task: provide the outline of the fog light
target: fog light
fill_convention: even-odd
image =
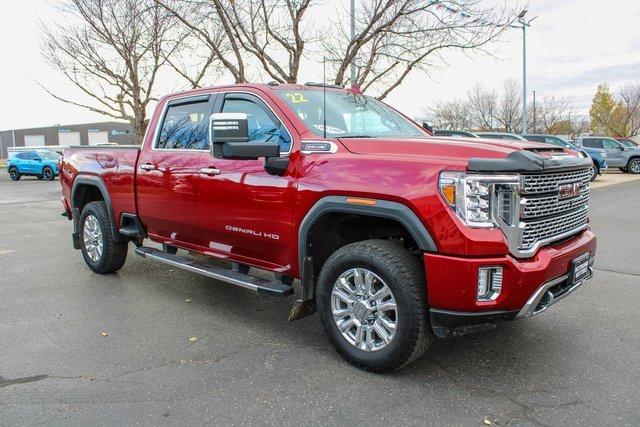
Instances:
[[[502,267],[480,267],[478,270],[477,295],[477,301],[494,301],[500,294],[502,286],[503,272]]]

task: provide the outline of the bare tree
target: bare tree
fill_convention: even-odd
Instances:
[[[627,135],[623,136],[637,136],[640,132],[640,81],[622,86],[619,90],[618,96],[622,112],[622,118]]]
[[[335,68],[335,84],[342,85],[349,81],[348,71],[353,63],[359,68],[354,83],[365,90],[372,90],[377,93],[379,99],[385,98],[391,91],[401,84],[413,70],[427,72],[442,63],[442,54],[449,50],[471,51],[481,49],[490,43],[497,40],[516,18],[520,8],[519,2],[510,2],[508,6],[488,8],[478,0],[450,0],[436,1],[414,0],[371,0],[360,3],[357,13],[357,28],[355,37],[352,41],[344,26],[336,22],[333,26],[336,30],[331,32],[324,44],[329,59]]]
[[[522,116],[521,109],[521,87],[518,81],[514,79],[509,79],[504,81],[501,94],[497,102],[497,108],[495,112],[495,118],[505,132],[515,133],[520,131],[521,127],[521,120]]]
[[[140,144],[147,125],[146,111],[150,102],[155,100],[154,91],[158,73],[168,57],[179,48],[181,42],[172,35],[173,21],[163,9],[146,0],[66,0],[58,5],[63,17],[55,24],[41,24],[43,35],[42,54],[51,66],[64,74],[69,81],[79,89],[88,100],[87,102],[72,99],[43,87],[50,94],[58,100],[108,116],[129,121],[133,125],[135,141]]]
[[[497,95],[495,91],[486,89],[482,84],[477,82],[467,91],[467,104],[469,111],[471,125],[478,130],[486,131],[494,129],[495,125],[495,115],[497,111]]]
[[[551,96],[547,97],[543,97],[536,109],[536,120],[538,129],[543,133],[550,134],[560,134],[564,135],[571,134],[576,125],[573,121],[572,117],[578,117],[572,106],[571,99],[567,97],[558,97]]]
[[[306,13],[315,2],[314,0],[237,0],[233,1],[215,0],[155,0],[156,4],[161,5],[181,22],[181,24],[200,39],[209,51],[208,57],[220,63],[233,77],[237,84],[249,81],[252,62],[256,63],[257,69],[267,74],[271,79],[283,83],[296,83],[307,41],[313,39],[305,25]],[[198,74],[202,74],[209,65],[205,60]]]
[[[442,102],[438,102],[431,108],[425,111],[426,115],[434,125],[435,129],[461,130],[472,128],[468,105],[464,101],[458,100],[451,100],[453,101]]]

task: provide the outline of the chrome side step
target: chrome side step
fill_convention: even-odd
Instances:
[[[136,254],[146,258],[161,262],[172,266],[202,275],[224,282],[255,291],[280,296],[285,296],[293,294],[293,288],[280,282],[267,280],[254,277],[221,267],[213,266],[182,256],[172,254],[153,248],[142,246],[135,249]]]

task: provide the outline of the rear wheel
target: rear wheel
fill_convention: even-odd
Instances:
[[[104,201],[95,201],[87,204],[82,211],[80,222],[81,250],[86,263],[94,272],[101,274],[105,274],[114,272],[120,269],[124,264],[126,260],[128,248],[127,242],[116,242],[113,238],[113,227],[109,218],[109,214]]]
[[[428,327],[424,271],[418,259],[398,244],[382,240],[369,240],[344,246],[331,255],[322,268],[318,282],[318,307],[325,331],[337,352],[350,363],[360,368],[376,372],[394,371],[412,362],[425,352],[431,341],[431,335]]]
[[[55,177],[55,175],[50,167],[47,166],[43,168],[42,172],[42,176],[44,180],[50,181],[54,179]]]
[[[9,170],[9,175],[11,179],[11,180],[15,181],[20,180],[21,176],[21,174],[20,173],[16,167],[11,167]]]
[[[632,174],[640,174],[640,157],[636,157],[631,159],[630,159],[627,165],[627,171]]]

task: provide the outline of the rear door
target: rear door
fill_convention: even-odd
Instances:
[[[200,169],[217,169],[221,173],[209,175],[202,174],[199,186],[199,217],[201,246],[208,248],[213,256],[219,256],[261,267],[285,271],[289,268],[290,256],[290,244],[295,187],[295,180],[292,175],[293,167],[292,163],[283,177],[268,174],[264,167],[264,159],[252,160],[231,160],[214,158],[208,153],[203,153],[200,163]],[[282,156],[288,156],[294,144],[290,130],[294,128],[269,100],[253,93],[241,92],[229,92],[218,96],[214,111],[219,112],[241,112],[248,115],[250,143],[271,141],[280,143]]]
[[[154,135],[155,139],[146,143],[140,154],[137,166],[137,190],[138,212],[148,234],[156,240],[166,243],[176,243],[182,246],[194,246],[198,238],[198,202],[197,185],[199,177],[198,167],[201,156],[208,152],[208,125],[215,95],[201,95],[168,100],[163,108],[163,113]]]

